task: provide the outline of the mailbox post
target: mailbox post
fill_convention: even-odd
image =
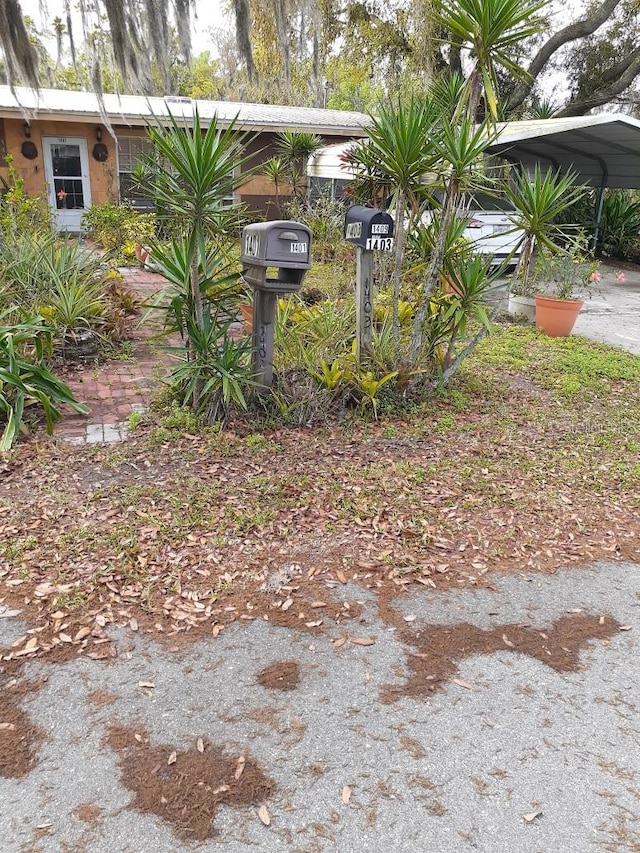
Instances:
[[[357,358],[360,362],[361,352],[371,350],[373,320],[373,251],[391,252],[393,248],[394,223],[392,217],[386,212],[363,206],[354,205],[347,210],[345,221],[345,239],[356,246],[356,328]]]
[[[298,292],[301,288],[304,275],[311,265],[311,230],[304,224],[292,221],[272,221],[245,226],[242,233],[241,259],[244,269],[244,276],[254,289],[254,309],[252,338],[253,364],[256,381],[265,388],[271,386],[273,377],[274,326],[278,295]],[[277,277],[268,278],[268,269],[277,269]]]

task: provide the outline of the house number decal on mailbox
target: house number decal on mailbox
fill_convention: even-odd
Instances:
[[[393,247],[393,237],[385,237],[378,236],[366,238],[366,250],[374,250],[390,252]]]
[[[248,233],[245,235],[244,250],[244,255],[250,257],[260,257],[260,240],[258,234]]]
[[[307,254],[307,242],[292,242],[290,245],[290,252],[293,254]]]

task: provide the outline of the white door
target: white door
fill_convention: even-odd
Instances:
[[[61,137],[56,138],[50,137],[42,139],[45,174],[48,190],[48,200],[54,215],[54,222],[57,230],[78,233],[82,230],[81,223],[83,213],[91,204],[88,157],[86,140],[81,138]]]

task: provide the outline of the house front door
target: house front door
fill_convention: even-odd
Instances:
[[[48,190],[48,200],[54,216],[54,223],[58,231],[80,233],[82,216],[91,203],[88,157],[86,140],[81,138],[61,137],[51,137],[42,139],[45,174]]]

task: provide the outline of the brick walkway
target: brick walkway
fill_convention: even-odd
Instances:
[[[89,416],[82,416],[66,408],[60,422],[55,426],[54,437],[73,443],[115,442],[125,438],[128,429],[127,420],[132,412],[142,412],[148,407],[152,392],[167,374],[170,356],[160,348],[162,343],[151,340],[160,330],[159,318],[150,315],[143,324],[134,326],[133,341],[134,351],[129,359],[76,367],[65,376],[65,380],[79,401],[90,407]],[[122,269],[126,284],[143,299],[148,299],[165,285],[165,281],[160,275],[141,269]],[[143,308],[135,323],[145,312]]]

